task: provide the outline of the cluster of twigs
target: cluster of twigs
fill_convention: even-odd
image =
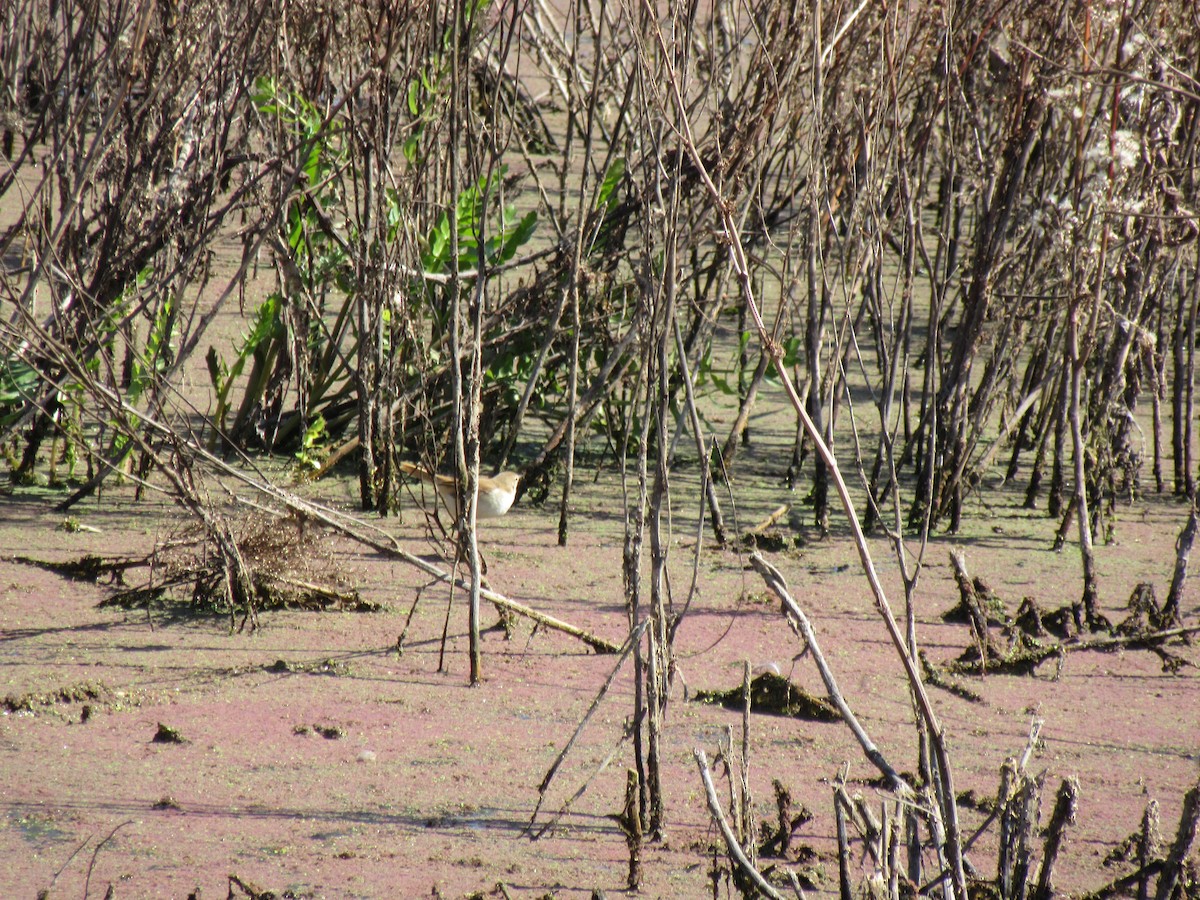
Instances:
[[[1200,626],[1184,624],[1179,605],[1182,581],[1174,581],[1166,601],[1160,604],[1152,582],[1138,583],[1128,600],[1126,617],[1114,626],[1105,625],[1110,633],[1099,637],[1080,636],[1071,605],[1044,611],[1034,597],[1023,598],[1014,616],[1008,614],[1005,603],[981,578],[968,576],[962,552],[951,551],[951,559],[960,593],[960,603],[942,617],[951,621],[964,621],[970,629],[971,642],[964,654],[947,668],[958,674],[1008,673],[1029,675],[1046,660],[1057,659],[1060,672],[1067,653],[1082,651],[1110,651],[1120,648],[1143,648],[1161,657],[1164,671],[1173,674],[1188,664],[1187,660],[1170,649],[1170,643],[1189,643],[1193,634],[1200,633]],[[1181,540],[1177,549],[1184,569],[1191,539]],[[1194,531],[1195,513],[1183,533]]]
[[[240,627],[256,622],[259,611],[284,608],[313,610],[378,611],[379,605],[362,599],[352,585],[351,575],[335,560],[327,532],[297,516],[282,518],[263,514],[240,517],[231,534],[249,577],[252,591],[238,607],[223,588],[225,573],[219,546],[214,544],[208,531],[192,526],[159,542],[149,556],[139,562],[148,574],[143,582],[128,586],[129,561],[119,563],[122,581],[127,585],[113,592],[101,605],[145,609],[151,614],[155,605],[164,610],[175,604],[192,612],[210,609],[229,615],[231,628],[240,621]]]

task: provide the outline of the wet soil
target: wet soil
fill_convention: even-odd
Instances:
[[[0,536],[0,810],[0,897],[102,896],[111,884],[116,897],[226,897],[231,875],[284,897],[584,897],[622,894],[629,859],[618,823],[632,751],[621,733],[633,710],[633,677],[628,663],[545,794],[535,827],[562,813],[552,829],[535,841],[528,834],[540,784],[616,663],[566,635],[519,622],[513,634],[486,633],[483,685],[467,686],[466,605],[441,586],[422,591],[402,653],[396,642],[425,578],[415,569],[344,541],[334,547],[341,573],[383,612],[264,612],[258,630],[230,633],[228,617],[97,607],[109,589],[15,561],[21,555],[53,561],[144,553],[178,521],[170,506],[128,500],[118,488],[75,511],[84,531],[64,531],[41,491],[20,489],[3,500]],[[1045,773],[1044,816],[1063,777],[1079,777],[1082,798],[1055,879],[1060,890],[1077,893],[1111,881],[1102,857],[1138,826],[1147,800],[1159,801],[1164,832],[1173,836],[1184,791],[1196,781],[1200,711],[1196,647],[1171,648],[1190,663],[1172,675],[1147,651],[1069,654],[1057,678],[1053,662],[1027,677],[993,675],[965,680],[982,703],[934,689],[934,701],[946,727],[958,791],[994,797],[1005,758],[1022,752],[1034,717],[1045,721],[1031,770]],[[725,690],[740,683],[743,663],[779,672],[818,697],[824,693],[815,669],[741,551],[718,548],[704,535],[695,595],[677,636],[678,665],[666,727],[667,834],[644,850],[644,897],[710,897],[716,833],[706,809],[692,749],[714,756],[731,731],[740,742],[741,712],[689,699],[699,690]],[[743,528],[787,500],[796,507],[779,529],[803,545],[770,554],[810,618],[847,699],[885,755],[902,772],[917,768],[912,712],[903,675],[845,533],[819,540],[806,526],[809,513],[780,483],[778,447],[751,446],[732,491]],[[483,528],[494,589],[620,644],[628,628],[622,590],[620,480],[609,473],[579,487],[568,547],[557,547],[557,513],[523,504]],[[970,642],[965,628],[939,619],[958,599],[947,551],[954,546],[1014,609],[1024,595],[1050,608],[1073,600],[1081,584],[1076,550],[1051,551],[1054,523],[1000,491],[998,504],[974,509],[962,535],[937,537],[927,550],[916,602],[919,639],[935,664],[954,660]],[[752,717],[750,780],[758,819],[774,821],[773,778],[815,815],[795,833],[791,862],[829,895],[837,886],[831,785],[841,769],[877,809],[882,797],[868,782],[877,775],[842,724],[758,714]],[[1103,610],[1115,622],[1136,583],[1150,580],[1165,597],[1186,508],[1152,497],[1120,510],[1115,542],[1098,548]],[[674,506],[670,564],[675,604],[686,600],[695,546],[695,506],[683,498]],[[419,513],[379,522],[413,552],[436,556]],[[904,611],[898,567],[883,539],[872,545],[897,616]],[[969,857],[985,877],[995,872],[994,828],[976,842]],[[327,501],[353,509],[352,481],[335,479],[314,489]],[[1200,619],[1196,589],[1188,587],[1182,610],[1188,625]],[[986,814],[964,805],[964,829],[974,831]],[[692,497],[683,466],[672,496]]]

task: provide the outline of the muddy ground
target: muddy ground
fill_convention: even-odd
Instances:
[[[328,545],[336,568],[383,612],[264,611],[258,629],[230,632],[228,617],[180,615],[177,606],[130,611],[96,606],[110,590],[15,560],[71,561],[87,554],[144,554],[180,521],[171,507],[115,488],[75,511],[83,530],[65,530],[44,489],[20,488],[0,500],[0,695],[8,697],[0,728],[0,897],[79,896],[152,897],[226,897],[232,876],[282,897],[590,897],[595,889],[618,896],[626,883],[627,849],[617,823],[631,751],[619,738],[633,707],[633,679],[627,665],[547,792],[537,824],[546,823],[615,750],[614,758],[548,834],[535,841],[526,834],[541,782],[615,664],[573,638],[519,622],[513,635],[486,634],[483,686],[467,687],[466,609],[456,596],[440,668],[448,591],[432,587],[421,596],[402,654],[396,643],[425,576],[411,567],[342,540]],[[1174,835],[1183,794],[1197,779],[1197,648],[1172,647],[1188,664],[1172,675],[1150,651],[1071,653],[1059,673],[1051,661],[1027,677],[994,675],[966,680],[982,703],[932,691],[948,732],[958,791],[994,797],[1003,760],[1023,750],[1034,716],[1045,722],[1031,767],[1045,774],[1044,817],[1062,778],[1078,776],[1081,800],[1055,879],[1060,890],[1078,893],[1112,880],[1103,858],[1138,826],[1148,799],[1159,801],[1164,833]],[[792,660],[801,648],[741,551],[719,549],[704,535],[696,594],[677,637],[678,672],[668,713],[666,767],[668,833],[644,852],[646,897],[711,897],[716,833],[706,809],[692,749],[715,756],[729,728],[739,734],[741,714],[688,699],[695,691],[736,686],[744,663],[778,669],[814,694],[823,691],[810,657]],[[824,541],[807,529],[808,510],[781,485],[783,449],[760,441],[750,448],[732,489],[743,529],[786,500],[796,504],[782,531],[803,545],[771,554],[806,609],[849,702],[886,756],[903,772],[916,769],[908,690],[841,522]],[[619,644],[624,636],[619,479],[610,472],[579,486],[569,546],[557,547],[557,514],[525,503],[483,528],[493,588]],[[970,643],[965,628],[939,619],[958,599],[947,551],[955,546],[1013,609],[1024,595],[1051,607],[1074,599],[1081,587],[1077,550],[1051,550],[1054,523],[1001,490],[995,506],[974,505],[962,534],[932,541],[918,592],[919,637],[933,662],[950,662]],[[772,780],[778,778],[813,815],[796,833],[789,862],[829,895],[838,887],[831,785],[844,765],[853,788],[879,806],[873,770],[843,725],[752,716],[751,784],[759,820],[775,819]],[[1186,508],[1151,496],[1120,509],[1115,542],[1098,547],[1103,611],[1117,621],[1135,584],[1150,580],[1165,597]],[[695,511],[685,466],[677,475],[671,549],[672,592],[681,604],[690,583]],[[402,517],[381,523],[411,551],[436,557],[421,515],[410,505]],[[355,480],[336,478],[301,490],[353,510]],[[896,564],[883,540],[872,543],[897,615],[904,604]],[[983,876],[995,876],[994,827],[973,846],[970,858]],[[1188,587],[1182,609],[1188,625],[1200,620],[1196,589]],[[965,802],[963,823],[973,832],[985,814]]]

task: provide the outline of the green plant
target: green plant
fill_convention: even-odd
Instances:
[[[218,433],[225,433],[228,414],[231,407],[230,398],[231,388],[243,372],[247,360],[253,358],[255,362],[250,383],[245,392],[246,397],[260,396],[265,375],[271,346],[281,338],[284,330],[279,313],[281,299],[278,294],[272,294],[258,308],[254,322],[238,348],[233,363],[229,366],[221,359],[215,347],[210,346],[206,358],[209,375],[215,391],[216,405],[212,418],[217,430],[209,439],[210,450],[217,445]]]
[[[307,476],[319,470],[329,456],[329,448],[326,442],[328,437],[325,418],[318,414],[311,424],[306,428],[301,440],[301,448],[295,453],[296,467],[295,473],[297,480],[301,480]]]
[[[502,166],[489,177],[484,176],[461,192],[455,203],[459,246],[459,265],[465,269],[475,269],[479,260],[479,235],[486,216],[485,199],[492,199],[497,195],[500,184],[507,172],[507,166]],[[486,265],[493,266],[505,263],[513,259],[519,249],[530,241],[536,228],[538,216],[535,210],[519,216],[515,206],[510,204],[501,207],[497,228],[488,230],[489,237],[484,241],[483,254]],[[451,230],[449,212],[443,212],[426,238],[422,264],[426,272],[441,273],[446,271],[450,263],[451,243]]]
[[[290,303],[302,308],[308,298],[322,300],[333,290],[344,298],[354,294],[354,277],[344,239],[333,232],[333,221],[324,211],[337,212],[344,204],[336,175],[346,158],[343,130],[337,119],[329,120],[313,103],[268,76],[257,77],[251,99],[259,114],[270,119],[296,150],[300,187],[287,202],[281,226],[281,244],[288,257],[279,261],[287,276],[287,292],[274,292],[257,308],[254,323],[228,364],[211,345],[205,360],[217,400],[213,418],[217,431],[209,439],[210,447],[216,447],[219,432],[238,443],[246,443],[252,415],[280,398],[268,393],[283,391],[288,380],[282,366],[301,364],[310,377],[297,385],[304,394],[296,405],[311,414],[331,385],[345,376],[336,342],[346,324],[345,302],[332,332],[324,330],[318,316],[285,314]],[[227,420],[233,407],[232,390],[244,373],[247,361],[252,361],[233,422]],[[278,429],[283,414],[281,404],[275,403],[272,427]],[[303,352],[308,359],[296,361],[290,358],[293,352]],[[266,443],[273,445],[277,430]]]
[[[0,428],[6,428],[17,420],[23,413],[25,401],[35,393],[40,382],[40,375],[33,366],[16,356],[7,356],[0,359]]]

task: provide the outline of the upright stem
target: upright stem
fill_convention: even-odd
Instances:
[[[1067,350],[1070,378],[1068,420],[1073,445],[1075,493],[1074,499],[1079,537],[1084,586],[1081,604],[1076,609],[1076,626],[1081,629],[1090,628],[1094,617],[1097,590],[1086,479],[1086,450],[1083,434],[1080,409],[1084,363],[1080,358],[1078,334],[1079,307],[1075,304],[1068,314],[1067,333]]]
[[[460,123],[471,119],[459,106],[471,104],[461,69],[461,47],[463,33],[468,26],[465,7],[456,4],[452,29],[453,49],[450,55],[451,78],[450,143],[450,263],[449,298],[451,305],[451,377],[453,400],[453,448],[458,485],[456,532],[458,553],[464,553],[470,570],[469,629],[470,685],[481,682],[481,644],[479,631],[480,565],[476,535],[476,502],[479,469],[478,426],[479,355],[480,351],[479,328],[481,321],[484,235],[483,224],[486,217],[482,212],[477,223],[480,272],[476,282],[472,314],[474,334],[469,384],[464,385],[462,374],[463,297],[460,270],[460,237],[458,227],[457,203],[461,192],[460,153]],[[486,196],[481,207],[486,208]]]
[[[592,159],[595,116],[600,91],[602,54],[599,49],[602,44],[604,16],[601,16],[591,37],[595,48],[595,58],[584,128],[584,151],[575,213],[576,229],[570,269],[566,287],[571,305],[572,319],[571,352],[568,375],[568,396],[566,424],[564,478],[558,530],[558,546],[567,546],[569,502],[573,484],[577,420],[579,359],[582,324],[580,316],[579,276],[587,230],[587,218],[588,176]],[[583,19],[580,4],[576,4],[576,26],[573,30],[574,39],[572,51],[573,57],[577,55]]]
[[[661,48],[671,97],[677,111],[682,142],[704,186],[722,216],[723,240],[727,240],[732,264],[762,345],[774,363],[784,389],[820,457],[827,467],[840,499],[879,613],[905,669],[921,715],[929,728],[940,778],[938,797],[940,808],[935,812],[941,817],[945,831],[945,850],[950,867],[947,875],[955,900],[966,900],[967,892],[953,780],[944,732],[923,684],[916,662],[908,653],[904,636],[892,612],[876,570],[848,488],[828,444],[809,416],[785,365],[783,347],[767,330],[754,296],[747,259],[733,215],[733,207],[713,182],[696,144],[662,33],[656,28],[653,35]]]
[[[664,536],[664,514],[669,494],[668,433],[670,389],[669,382],[669,349],[671,342],[670,323],[674,315],[675,281],[674,274],[676,262],[674,234],[668,234],[665,255],[661,309],[655,317],[654,415],[655,473],[650,502],[651,584],[651,606],[650,655],[648,672],[648,767],[650,810],[650,831],[653,838],[661,838],[664,824],[664,807],[661,780],[661,735],[666,704],[671,651],[668,635],[666,565],[668,551]]]

